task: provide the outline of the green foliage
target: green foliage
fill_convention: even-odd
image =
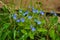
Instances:
[[[12,10],[9,12],[8,11],[10,10],[6,10],[9,8],[6,9],[5,7],[1,8],[4,9],[1,11],[5,11],[3,13],[5,14],[1,15],[0,16],[0,40],[27,40],[29,36],[29,40],[37,40],[35,39],[40,40],[60,40],[60,23],[58,23],[58,17],[53,15],[52,13],[53,16],[48,16],[48,18],[44,12],[40,13],[41,10],[37,10],[33,8],[32,9],[34,10],[29,10],[31,9],[27,10],[23,9],[21,10],[19,9],[18,11]],[[7,15],[5,15],[6,12]],[[42,15],[42,13],[43,13],[43,14]],[[8,16],[8,14],[9,14],[9,15]],[[22,19],[21,20],[21,18],[22,18]],[[48,37],[47,38],[47,36],[48,36]]]
[[[55,40],[56,37],[55,30],[50,29],[52,30],[49,31],[49,34],[52,39],[53,40]]]

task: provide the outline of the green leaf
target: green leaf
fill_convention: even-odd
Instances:
[[[5,39],[10,32],[11,31],[6,31],[8,32],[4,32],[2,35],[1,40],[5,40]]]
[[[7,23],[3,24],[3,29],[7,29],[10,25],[10,23]]]
[[[29,37],[32,39],[34,39],[34,33],[30,32],[29,33]]]
[[[17,25],[22,26],[23,26],[25,25],[21,22]]]
[[[49,32],[50,37],[54,40],[55,40],[56,37],[55,30],[51,29]]]
[[[48,31],[44,28],[38,28],[37,31],[44,33],[46,33]]]
[[[56,39],[56,40],[60,40],[60,37],[59,37],[57,38]]]
[[[25,34],[26,32],[27,34],[27,31],[23,29],[23,30],[20,31]]]
[[[40,40],[45,40],[45,38],[41,38]]]
[[[25,28],[26,29],[30,29],[30,25],[26,25]]]
[[[42,21],[42,24],[45,24],[46,22],[44,18]]]
[[[9,13],[8,7],[7,9],[4,5],[2,8],[4,12]]]
[[[52,24],[57,23],[58,19],[58,17],[54,16],[55,17],[50,17],[50,23]]]
[[[26,40],[28,36],[28,34],[26,33],[22,35],[23,36],[18,39],[20,40]]]
[[[15,40],[16,34],[16,30],[14,30],[14,40]]]
[[[57,29],[60,33],[60,24],[56,25],[58,26]]]

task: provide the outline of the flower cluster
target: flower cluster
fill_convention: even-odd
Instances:
[[[23,12],[23,10],[19,10],[19,14],[23,14],[21,15],[23,16],[19,15],[21,16],[19,19],[17,14],[13,14],[13,19],[18,23],[22,22],[23,24],[27,21],[29,21],[31,24],[32,21],[31,20],[34,20],[34,23],[38,23],[36,24],[39,25],[41,24],[41,21],[37,19],[39,18],[36,19],[33,17],[36,17],[32,15],[28,12],[30,11],[27,11]],[[32,12],[30,13],[35,14],[37,14],[38,13],[42,15],[44,15],[44,12],[43,11],[39,11],[33,8],[32,7]],[[33,24],[30,26],[32,32],[36,31],[36,29]],[[38,15],[37,15],[37,17],[40,17]],[[27,20],[28,18],[29,20]],[[32,27],[32,25],[33,25],[33,26]]]
[[[13,14],[13,18],[16,21],[16,23],[18,23],[19,24],[19,27],[21,25],[21,27],[24,27],[22,28],[22,33],[26,32],[27,29],[29,32],[27,33],[32,32],[33,33],[35,32],[38,31],[38,32],[43,32],[44,33],[46,30],[41,28],[41,26],[46,25],[45,21],[46,22],[45,19],[41,20],[42,19],[41,17],[44,17],[45,18],[44,16],[45,16],[45,13],[42,10],[36,10],[36,9],[32,8],[32,11],[30,12],[30,11],[23,11],[23,10],[19,10],[19,14],[22,14],[22,15]],[[57,16],[55,12],[50,12],[56,16]],[[42,16],[40,17],[40,16]],[[42,25],[40,26],[40,25]],[[39,28],[37,29],[37,28]],[[50,20],[50,19],[49,20]],[[40,29],[41,28],[41,29]],[[21,30],[20,30],[21,31]],[[18,31],[19,32],[19,31]]]

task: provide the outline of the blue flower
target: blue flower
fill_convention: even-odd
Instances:
[[[28,14],[28,11],[23,14],[24,16]]]
[[[41,13],[39,14],[44,15],[44,12],[42,11],[39,12]]]
[[[32,7],[32,12],[35,13],[36,13],[36,9],[35,11],[34,7]]]
[[[20,19],[19,19],[17,20],[16,21],[16,22],[20,22]]]
[[[34,32],[36,29],[33,27],[30,29]]]
[[[38,26],[40,24],[42,23],[39,21],[37,21]]]
[[[35,22],[37,22],[37,19],[34,19]]]
[[[55,14],[54,12],[54,16],[57,16],[56,12]]]
[[[36,10],[32,10],[33,13],[36,13]]]
[[[13,20],[14,18],[16,21],[17,17],[15,13],[13,16]]]
[[[33,16],[28,16],[28,19],[31,19],[32,17]]]
[[[24,18],[19,19],[22,21],[20,22],[24,22],[25,21]]]
[[[31,30],[33,31],[37,30],[32,26],[34,25],[30,25]]]
[[[35,9],[32,9],[32,12],[35,13],[39,13],[39,11]]]
[[[41,22],[39,20],[35,19],[34,20],[37,24],[41,24]]]
[[[22,13],[22,10],[19,10],[20,13]]]
[[[32,10],[34,10],[34,7],[32,7]]]
[[[38,9],[37,11],[36,9],[36,13],[39,13]]]
[[[34,25],[30,25],[30,28],[34,27],[32,26]]]

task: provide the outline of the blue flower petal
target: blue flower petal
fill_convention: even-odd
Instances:
[[[33,13],[36,13],[36,10],[32,10]]]
[[[36,9],[36,13],[39,13],[38,9],[37,11]]]
[[[28,11],[23,14],[24,16],[28,14]]]
[[[16,21],[16,22],[20,22],[20,19],[19,19],[17,20]]]
[[[41,22],[39,21],[37,21],[37,24],[41,24]]]
[[[37,19],[34,19],[34,22],[37,22]]]
[[[32,17],[33,16],[28,16],[28,19],[31,19]]]
[[[34,10],[34,7],[32,7],[32,10]]]
[[[13,16],[13,20],[14,18],[16,21],[17,17],[15,13]]]
[[[30,30],[35,31],[36,29],[34,27]]]
[[[34,27],[32,26],[34,25],[30,25],[30,28]]]
[[[44,15],[44,12],[42,11],[40,11],[41,15]]]
[[[54,12],[54,16],[57,16],[56,12],[55,14]]]
[[[39,13],[39,11],[35,9],[33,9],[32,12],[35,13]]]
[[[19,19],[22,21],[20,22],[24,22],[25,21],[24,18]]]
[[[22,10],[19,10],[20,13],[22,13]]]

